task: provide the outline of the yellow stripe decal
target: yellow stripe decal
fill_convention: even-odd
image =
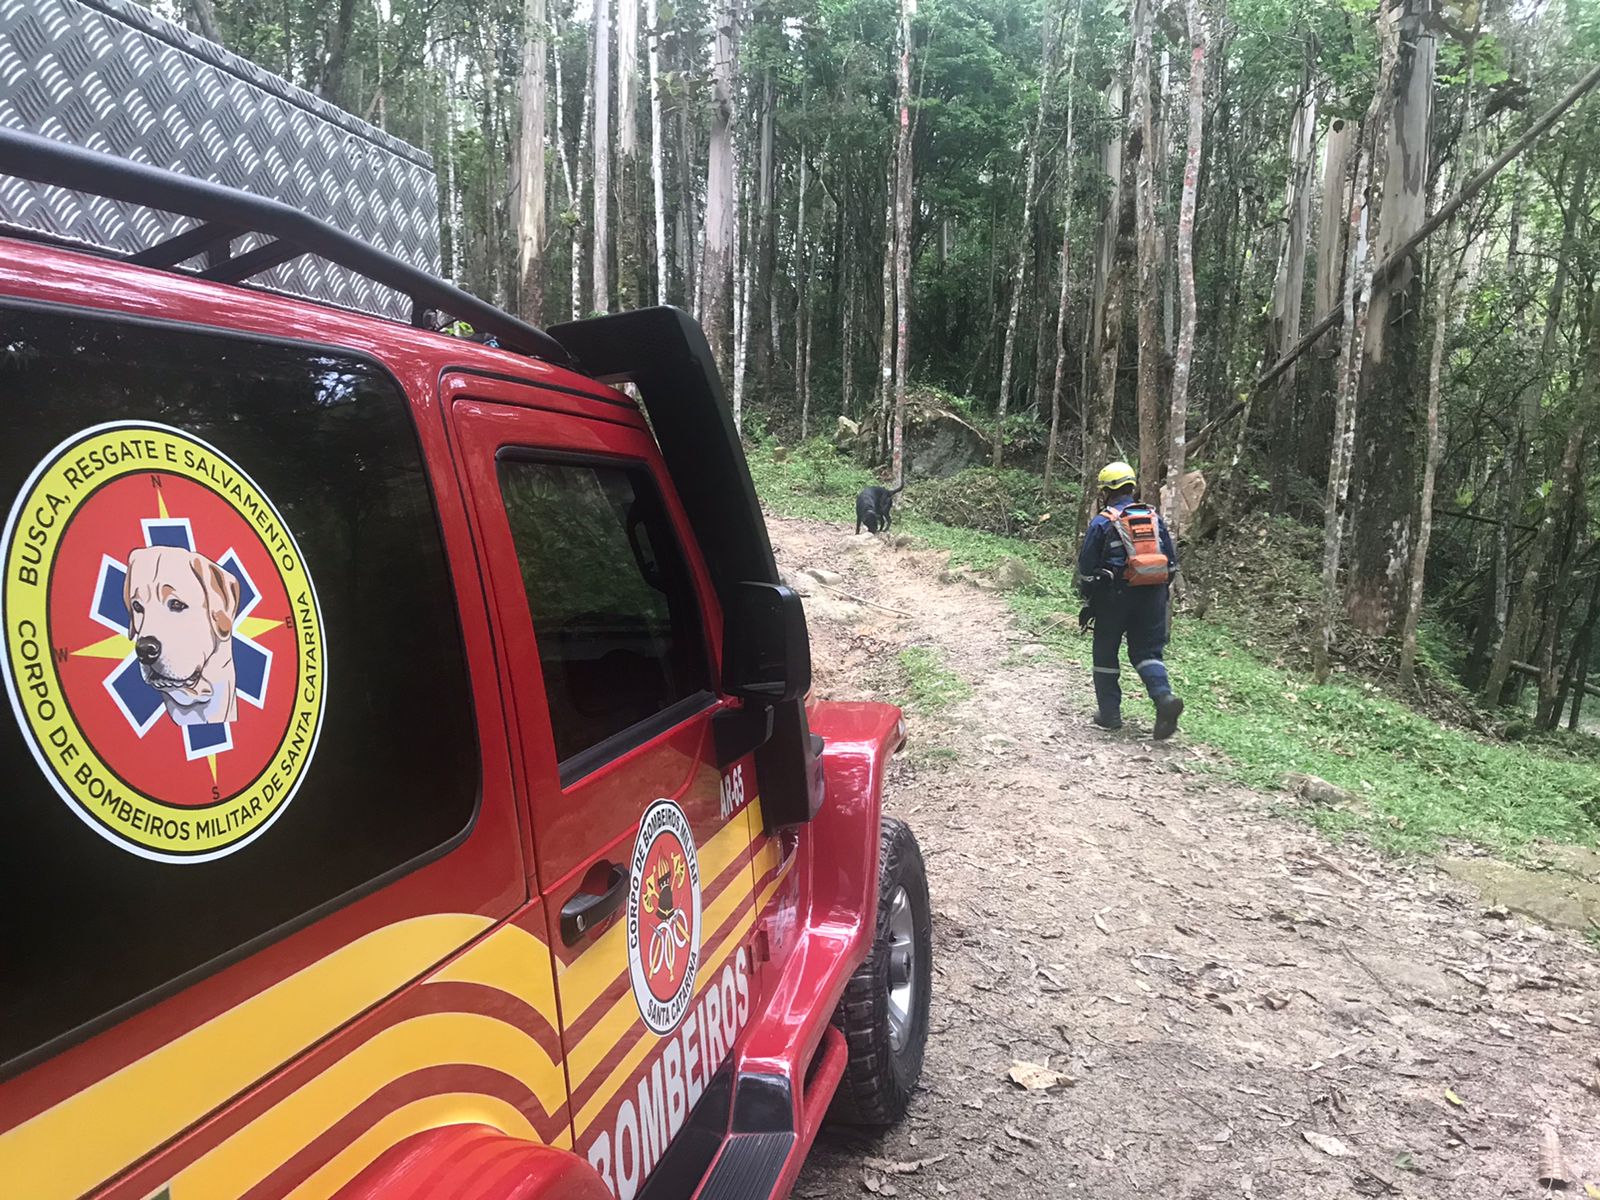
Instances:
[[[763,889],[757,901],[756,910],[757,915],[765,912],[768,904],[776,893],[794,865],[795,858],[793,854],[777,874]]]
[[[624,923],[619,921],[598,938],[582,955],[569,964],[558,965],[563,1015],[569,1023],[575,1021],[614,983],[626,964],[626,932]],[[731,820],[697,851],[702,883],[706,884],[715,879],[749,844],[748,828],[738,821]]]
[[[465,914],[436,914],[397,923],[364,936],[0,1136],[0,1176],[10,1194],[38,1199],[78,1196],[140,1158],[427,969],[491,924],[489,918]]]
[[[641,1038],[612,1071],[610,1075],[576,1117],[575,1125],[580,1137],[609,1102],[628,1081],[639,1062],[666,1039],[648,1035]],[[701,965],[695,991],[697,997],[714,977],[723,963],[743,941],[754,920],[747,912],[730,932],[726,941],[714,957]]]
[[[392,1146],[415,1133],[454,1124],[483,1124],[512,1136],[537,1141],[537,1135],[528,1122],[514,1107],[494,1097],[469,1093],[450,1093],[423,1098],[383,1118],[289,1194],[292,1200],[321,1200],[335,1193]],[[208,1200],[213,1196],[237,1194],[233,1191],[209,1193],[200,1188],[181,1189],[174,1187],[172,1200]]]
[[[189,1166],[177,1180],[200,1197],[236,1195],[247,1190],[386,1085],[413,1072],[437,1065],[479,1065],[504,1072],[530,1088],[547,1115],[557,1112],[566,1099],[562,1070],[529,1035],[499,1020],[476,1013],[438,1013],[413,1018],[379,1032]]]
[[[638,1003],[629,989],[614,1003],[609,1011],[581,1038],[568,1054],[568,1070],[572,1086],[576,1090],[632,1026],[640,1020]],[[701,925],[702,935],[716,932],[737,906],[747,906],[750,898],[750,887],[742,877],[736,877],[703,912]]]
[[[558,1027],[554,983],[551,973],[551,956],[547,946],[527,930],[512,924],[506,924],[429,978],[429,982],[468,982],[492,987],[517,997],[544,1016],[554,1030]]]

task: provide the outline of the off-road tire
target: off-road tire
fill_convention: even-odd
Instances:
[[[848,1046],[848,1061],[829,1115],[850,1124],[877,1126],[893,1124],[905,1115],[922,1070],[928,1030],[932,975],[932,941],[931,910],[925,867],[920,848],[908,824],[886,816],[881,823],[879,863],[879,897],[872,951],[849,980],[832,1022],[845,1036]],[[910,973],[913,989],[903,1043],[897,1051],[892,1044],[889,999],[891,983],[891,912],[895,895],[903,889],[911,911],[912,960]]]

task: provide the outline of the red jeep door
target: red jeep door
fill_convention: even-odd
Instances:
[[[731,1046],[749,1016],[751,963],[745,942],[753,920],[749,828],[738,766],[724,783],[713,746],[713,717],[726,706],[717,693],[720,621],[710,583],[660,465],[652,437],[633,408],[467,376],[444,384],[492,587],[505,673],[521,735],[520,754],[538,888],[548,905],[576,1145],[621,1197],[634,1196],[659,1165],[661,1181],[697,1179],[726,1130]]]

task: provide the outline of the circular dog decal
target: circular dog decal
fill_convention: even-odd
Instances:
[[[700,949],[701,917],[700,875],[694,840],[687,817],[675,803],[664,799],[653,802],[643,816],[633,855],[627,918],[628,948],[632,989],[646,1025],[657,1034],[669,1034],[678,1026],[693,1000]]]
[[[146,858],[172,862],[206,861],[236,851],[262,833],[292,800],[314,753],[324,709],[325,671],[321,614],[307,567],[283,517],[245,472],[217,449],[175,427],[126,421],[93,427],[60,444],[36,467],[13,505],[0,546],[5,571],[0,596],[4,672],[10,699],[39,766],[74,813],[115,845]]]

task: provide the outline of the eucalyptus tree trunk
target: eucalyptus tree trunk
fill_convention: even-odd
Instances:
[[[1289,153],[1290,167],[1285,210],[1288,216],[1274,287],[1266,363],[1273,364],[1300,341],[1311,192],[1312,151],[1315,138],[1317,101],[1313,85],[1312,47],[1308,44],[1301,86],[1301,96],[1291,128]],[[1293,454],[1297,369],[1293,364],[1277,379],[1271,405],[1269,444],[1271,507],[1281,513],[1287,505],[1290,460]]]
[[[896,237],[895,230],[896,154],[891,153],[888,164],[884,224],[884,255],[882,267],[882,322],[879,347],[879,377],[876,397],[877,423],[877,455],[885,458],[891,451],[892,436],[890,416],[894,371],[895,290]]]
[[[795,318],[795,377],[801,414],[802,438],[808,436],[810,419],[809,356],[810,344],[810,325],[808,308],[806,251],[805,247],[806,205],[808,182],[808,164],[803,140],[799,147],[799,160],[793,253],[796,295]]]
[[[590,116],[594,89],[592,75],[593,61],[592,54],[589,59],[581,110],[576,161],[580,169],[576,172],[567,167],[568,221],[570,228],[570,282],[572,319],[584,317],[583,302],[584,223],[582,214],[587,192],[588,177],[580,171],[588,156],[591,131]],[[560,59],[557,55],[558,87],[560,83]],[[593,35],[593,26],[591,22],[591,39]]]
[[[1345,237],[1347,232],[1349,172],[1349,156],[1359,131],[1359,124],[1337,116],[1330,122],[1323,159],[1322,205],[1316,238],[1317,266],[1313,290],[1313,319],[1319,322],[1339,304],[1342,291],[1342,273],[1346,257]]]
[[[611,307],[609,250],[610,246],[609,213],[611,193],[610,168],[612,141],[610,126],[610,39],[611,25],[610,0],[595,0],[595,24],[593,80],[594,125],[591,146],[593,153],[593,209],[591,305],[596,312],[608,312]]]
[[[1083,0],[1078,0],[1073,19],[1073,37],[1064,73],[1067,88],[1065,130],[1063,143],[1065,160],[1061,189],[1063,217],[1062,239],[1058,262],[1059,290],[1055,319],[1054,370],[1051,388],[1050,429],[1043,475],[1043,491],[1046,497],[1050,495],[1059,445],[1061,406],[1067,359],[1066,335],[1070,292],[1073,186],[1076,160],[1074,126],[1076,92],[1075,71],[1078,49],[1082,36],[1082,18]]]
[[[991,465],[998,469],[1003,463],[1005,433],[1004,428],[1009,406],[1017,331],[1028,272],[1033,236],[1033,210],[1038,172],[1039,145],[1048,102],[1053,53],[1050,22],[1047,15],[1042,21],[1043,41],[1037,110],[1027,140],[1023,204],[1017,271],[1014,278],[1002,349],[1001,375]]]
[[[771,329],[771,337],[762,337],[755,346],[756,360],[755,371],[762,393],[770,396],[772,360],[778,341],[777,321],[779,315],[773,297],[776,250],[774,127],[774,87],[770,69],[764,73],[759,93],[760,109],[756,122],[758,143],[755,187],[756,205],[750,219],[746,253],[754,260],[750,274],[751,288],[747,301],[759,326]]]
[[[655,283],[654,296],[656,305],[665,304],[668,297],[666,224],[660,74],[660,39],[657,0],[646,0],[646,19],[648,27],[647,64],[649,87],[651,126],[651,174],[653,198]]]
[[[1429,366],[1425,453],[1422,484],[1418,504],[1418,529],[1410,567],[1409,593],[1401,635],[1402,646],[1398,672],[1398,684],[1402,691],[1409,691],[1414,682],[1418,627],[1423,604],[1426,562],[1431,540],[1433,517],[1433,500],[1442,439],[1440,421],[1443,367],[1452,323],[1451,306],[1452,296],[1460,268],[1460,258],[1450,260],[1449,235],[1452,226],[1447,226],[1443,270],[1437,285],[1434,307],[1434,336]]]
[[[1105,198],[1097,240],[1091,311],[1092,333],[1089,358],[1091,366],[1097,367],[1102,354],[1102,342],[1105,325],[1104,316],[1108,287],[1117,251],[1124,175],[1123,165],[1125,132],[1121,118],[1124,114],[1124,84],[1119,74],[1112,79],[1106,90],[1107,134],[1101,148],[1101,168],[1110,185]],[[1083,389],[1087,395],[1090,380],[1086,376]]]
[[[1591,303],[1583,379],[1567,422],[1567,437],[1563,456],[1527,558],[1520,586],[1482,693],[1483,702],[1490,707],[1500,704],[1516,646],[1521,643],[1529,626],[1560,521],[1568,508],[1580,465],[1581,453],[1600,387],[1600,288],[1595,289]]]
[[[1380,11],[1379,28],[1381,51],[1380,70],[1364,128],[1352,189],[1347,244],[1350,252],[1344,275],[1344,328],[1338,367],[1333,438],[1325,507],[1324,545],[1319,632],[1313,648],[1313,675],[1318,684],[1327,682],[1331,668],[1331,653],[1340,601],[1339,580],[1347,502],[1349,495],[1365,339],[1373,293],[1376,259],[1369,247],[1381,232],[1380,212],[1369,193],[1369,181],[1382,177],[1387,153],[1386,130],[1392,81],[1399,52],[1398,16],[1392,9]]]
[[[903,486],[905,479],[904,435],[910,335],[911,289],[911,227],[913,202],[911,104],[912,19],[916,10],[916,0],[899,0],[898,126],[896,147],[895,240],[896,343],[892,449],[892,469],[896,487]]]
[[[1162,417],[1158,393],[1161,356],[1159,325],[1160,307],[1161,237],[1157,219],[1153,162],[1156,156],[1151,78],[1153,0],[1133,0],[1133,125],[1139,138],[1135,156],[1138,278],[1137,295],[1138,365],[1137,374],[1137,409],[1139,429],[1139,491],[1145,497],[1155,496],[1160,481]]]
[[[1135,224],[1133,186],[1125,177],[1116,191],[1119,200],[1111,246],[1110,268],[1106,279],[1102,323],[1098,338],[1099,359],[1095,400],[1086,420],[1081,477],[1083,481],[1079,527],[1085,527],[1094,514],[1097,497],[1093,484],[1106,455],[1114,415],[1125,296],[1134,256]],[[1125,173],[1132,170],[1132,151],[1137,147],[1129,147],[1129,154],[1123,156]],[[1091,407],[1085,398],[1086,411]]]
[[[713,96],[712,119],[708,150],[702,251],[698,295],[699,318],[715,356],[726,365],[732,365],[729,353],[731,281],[736,236],[734,154],[732,145],[735,61],[735,20],[733,0],[719,0],[716,16],[716,32],[713,63]]]
[[[1400,269],[1388,273],[1374,292],[1364,344],[1355,480],[1356,501],[1351,510],[1352,552],[1346,590],[1346,610],[1356,627],[1371,636],[1390,632],[1399,613],[1402,583],[1414,533],[1410,519],[1417,485],[1416,456],[1422,440],[1414,397],[1416,389],[1424,289],[1421,251],[1413,251]],[[1373,243],[1375,262],[1385,262],[1410,240],[1426,218],[1436,39],[1429,23],[1429,0],[1398,0],[1395,8],[1400,33],[1391,110],[1383,135],[1389,148],[1373,181],[1379,189],[1380,230]]]
[[[1188,123],[1185,164],[1177,228],[1177,266],[1181,303],[1181,323],[1173,369],[1166,479],[1161,508],[1174,539],[1180,536],[1182,519],[1178,497],[1186,465],[1188,396],[1196,338],[1197,316],[1194,270],[1194,228],[1197,193],[1203,149],[1204,94],[1207,45],[1204,21],[1199,0],[1184,0],[1191,51],[1188,87]]]
[[[734,223],[735,227],[733,286],[733,317],[734,359],[732,387],[734,421],[736,428],[742,429],[742,416],[748,376],[748,362],[751,334],[751,285],[752,243],[755,239],[756,216],[750,203],[750,184],[739,153],[739,139],[735,132],[735,155],[734,159],[735,197]]]
[[[520,90],[520,123],[518,237],[518,315],[532,324],[542,324],[545,280],[544,259],[546,236],[546,166],[545,145],[546,123],[546,0],[526,0]]]

